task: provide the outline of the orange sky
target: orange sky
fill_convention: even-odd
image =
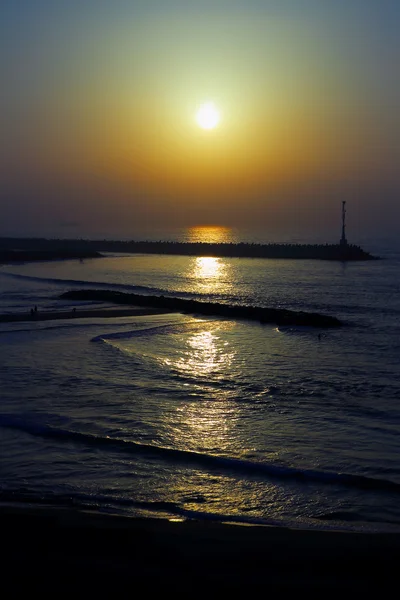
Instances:
[[[118,234],[125,237],[133,230],[212,223],[237,226],[305,229],[318,223],[328,229],[342,199],[351,201],[359,230],[368,231],[378,223],[384,230],[383,207],[389,212],[388,228],[399,215],[397,169],[399,144],[398,113],[399,83],[395,76],[395,56],[388,17],[327,9],[311,10],[296,11],[294,3],[250,2],[245,11],[233,1],[230,11],[187,3],[184,11],[177,1],[146,9],[144,3],[104,2],[79,10],[75,4],[62,3],[41,21],[48,3],[40,0],[31,21],[17,8],[5,15],[13,25],[14,36],[6,34],[3,70],[8,82],[0,113],[4,135],[0,153],[1,203],[8,206],[0,234],[25,232],[29,229],[60,235],[65,223],[69,223],[68,235]],[[219,126],[209,132],[199,128],[195,118],[199,104],[212,100],[222,114]],[[25,61],[14,56],[18,48]]]

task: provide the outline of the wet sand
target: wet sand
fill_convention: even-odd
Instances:
[[[71,319],[82,318],[95,318],[128,317],[140,316],[169,313],[173,311],[168,310],[139,307],[133,307],[127,308],[80,309],[65,311],[49,311],[43,312],[39,311],[32,314],[30,312],[26,313],[0,314],[0,322],[6,323],[11,322],[19,322],[26,321],[35,322],[51,320]]]
[[[247,526],[198,521],[172,522],[160,519],[130,518],[58,508],[46,508],[0,505],[0,517],[3,553],[3,579],[12,577],[14,593],[19,589],[47,591],[53,589],[56,596],[69,585],[82,597],[87,593],[101,593],[121,591],[146,598],[152,591],[172,592],[174,596],[197,597],[204,596],[212,598],[217,590],[226,594],[261,592],[266,598],[271,591],[318,591],[326,594],[339,592],[354,593],[390,590],[390,585],[397,585],[397,574],[400,555],[400,536],[396,534],[350,533],[254,526]]]

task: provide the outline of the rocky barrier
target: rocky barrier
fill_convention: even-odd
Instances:
[[[326,328],[332,328],[342,326],[340,320],[335,317],[316,313],[312,313],[282,309],[234,305],[218,303],[204,302],[173,297],[157,296],[150,296],[106,290],[83,289],[69,291],[62,294],[62,299],[85,301],[98,301],[109,302],[121,305],[143,306],[176,312],[182,312],[192,314],[258,321],[262,323],[273,323],[279,326],[306,326]]]
[[[0,238],[0,252],[11,249],[34,251],[86,253],[97,252],[126,253],[196,256],[207,256],[231,258],[305,259],[311,259],[335,261],[359,261],[374,260],[378,258],[356,245],[350,244],[307,244],[273,243],[264,244],[252,243],[217,243],[195,242],[177,242],[165,240],[149,241],[87,240],[30,238]]]

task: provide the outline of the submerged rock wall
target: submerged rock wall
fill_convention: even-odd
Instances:
[[[248,306],[241,306],[184,299],[174,297],[156,296],[149,296],[106,290],[83,289],[66,292],[60,296],[64,299],[112,302],[117,304],[141,306],[163,309],[168,309],[175,312],[183,312],[194,314],[258,321],[262,323],[274,323],[278,325],[288,325],[320,327],[327,328],[338,327],[343,324],[335,317],[320,314],[289,310]]]

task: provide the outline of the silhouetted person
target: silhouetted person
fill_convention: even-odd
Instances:
[[[38,309],[36,305],[35,304],[34,311],[36,314],[38,311]]]

